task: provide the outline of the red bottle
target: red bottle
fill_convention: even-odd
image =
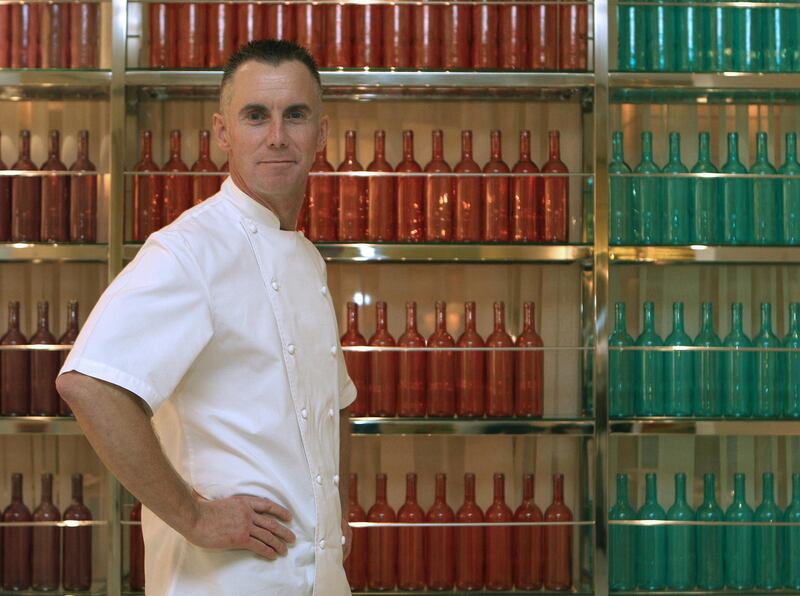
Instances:
[[[485,409],[484,399],[485,385],[485,351],[458,351],[456,358],[456,412],[459,417],[479,417],[484,415]],[[464,332],[459,338],[457,344],[458,348],[481,348],[486,345],[476,330],[476,302],[465,302],[465,315]]]
[[[92,578],[92,526],[81,526],[79,527],[68,527],[64,529],[63,572],[63,589],[68,590],[87,590],[91,588]],[[83,504],[83,474],[72,474],[72,503],[64,512],[64,521],[92,521],[91,511]]]
[[[83,2],[70,5],[70,46],[69,55],[71,68],[99,68],[99,63],[100,32],[99,19],[99,4],[94,2]]]
[[[22,526],[20,527],[6,527],[2,533],[2,586],[4,590],[24,590],[29,588],[31,584],[31,566],[32,526]],[[13,522],[32,522],[32,517],[30,511],[23,503],[22,474],[14,473],[11,478],[11,502],[6,508],[3,514],[2,521],[6,523]]]
[[[368,541],[367,534],[368,528],[352,528],[352,537],[351,552],[344,565],[349,584],[352,591],[365,590],[367,584]],[[367,516],[363,508],[358,503],[358,493],[357,474],[351,473],[349,479],[349,501],[347,517],[349,523],[367,521]]]
[[[30,354],[31,379],[30,383],[31,393],[30,414],[37,416],[58,416],[59,395],[55,387],[55,381],[60,369],[60,356],[58,351],[42,350],[33,350]],[[38,302],[38,327],[36,332],[30,339],[30,344],[39,344],[52,345],[56,344],[56,340],[49,330],[48,302]]]
[[[567,242],[568,208],[568,178],[564,176],[544,177],[542,201],[539,211],[541,218],[540,236],[544,242]],[[568,173],[567,166],[560,160],[559,131],[549,131],[549,159],[542,168],[543,173]]]
[[[266,4],[266,37],[272,39],[277,39],[293,41],[296,33],[295,14],[295,7],[287,2],[277,4]]]
[[[424,528],[399,527],[398,534],[397,585],[400,590],[422,590],[425,584]],[[398,523],[421,523],[425,521],[425,513],[417,502],[417,475],[409,472],[406,479],[406,500],[403,506],[398,510]]]
[[[0,369],[3,373],[0,377],[0,415],[7,416],[23,416],[29,414],[30,376],[30,352],[26,350],[7,350],[0,352]],[[6,333],[0,340],[0,345],[27,345],[28,341],[20,330],[20,307],[19,302],[9,302],[9,327]]]
[[[441,67],[442,7],[438,5],[427,3],[413,5],[412,16],[412,64],[415,69],[436,69]]]
[[[129,547],[129,585],[132,590],[144,591],[145,585],[144,552],[144,545],[141,524],[141,514],[142,506],[140,502],[136,500],[130,514],[130,521],[133,522],[130,526]]]
[[[68,315],[67,313],[68,327],[64,334],[58,340],[58,345],[74,345],[79,333],[79,307],[77,301],[70,301],[68,304]],[[59,416],[71,416],[72,412],[67,403],[59,397]],[[59,351],[59,369],[65,362],[68,352],[66,351]]]
[[[564,4],[559,7],[560,12],[559,51],[559,69],[571,71],[585,71],[587,67],[588,21],[588,9],[586,4]]]
[[[528,24],[530,52],[529,68],[536,71],[547,70],[556,70],[558,66],[558,8],[557,4],[533,3],[530,7]]]
[[[438,417],[452,417],[455,413],[455,352],[445,349],[456,346],[452,337],[447,331],[446,324],[446,302],[436,301],[435,306],[435,330],[427,341],[427,348],[437,348],[437,351],[427,351],[427,393],[428,415]]]
[[[311,241],[333,241],[337,240],[338,218],[337,214],[338,206],[337,202],[338,196],[336,178],[332,176],[316,176],[310,175],[307,183],[308,205],[308,236]],[[334,168],[326,159],[327,148],[325,147],[320,151],[316,153],[316,158],[311,168],[311,172],[333,172]]]
[[[426,353],[422,351],[403,351],[398,353],[398,377],[397,414],[401,417],[424,417],[426,412]],[[408,348],[423,348],[426,344],[425,340],[417,329],[417,309],[416,302],[407,302],[406,307],[406,331],[398,340],[398,346]]]
[[[147,130],[142,133],[141,158],[132,169],[138,174],[133,176],[133,242],[144,242],[150,234],[160,229],[163,206],[163,194],[162,177],[157,175],[143,175],[147,172],[158,172],[159,168],[152,158],[152,132]]]
[[[487,242],[507,242],[509,238],[509,201],[510,179],[506,177],[497,177],[493,176],[482,178],[483,212],[483,223],[481,227],[482,241]],[[493,130],[490,136],[491,158],[482,171],[486,174],[508,173],[509,169],[502,159],[501,153],[502,149],[501,134],[499,130]]]
[[[455,223],[454,238],[455,242],[479,242],[481,238],[481,178],[474,176],[454,176],[454,183]],[[472,131],[466,129],[462,134],[462,147],[461,160],[454,169],[454,173],[463,173],[478,174],[482,171],[472,156]],[[458,6],[465,8],[463,4]]]
[[[366,236],[366,214],[368,186],[364,177],[356,176],[340,176],[338,182],[338,200],[339,208],[338,237],[340,241],[363,241]],[[348,172],[363,171],[363,168],[356,158],[356,131],[348,130],[345,134],[345,155],[344,160],[338,167],[338,172]]]
[[[61,529],[56,526],[33,527],[32,534],[32,561],[31,586],[34,590],[43,591],[57,590],[60,584]],[[41,504],[34,510],[32,518],[34,522],[57,522],[61,520],[60,512],[52,502],[52,474],[46,473],[41,476]]]
[[[569,590],[572,585],[572,574],[571,570],[572,548],[571,544],[572,530],[570,526],[546,526],[544,528],[544,576],[543,581],[545,590]],[[573,517],[571,512],[564,502],[563,489],[563,474],[555,474],[553,478],[553,503],[545,510],[544,521],[549,522],[565,522],[572,521]]]
[[[496,69],[498,65],[498,6],[478,0],[473,8],[472,23],[472,67],[478,69]]]
[[[41,10],[41,5],[34,3],[11,4],[11,33],[10,64],[11,68],[37,68],[39,64],[39,41]]]
[[[344,356],[348,373],[357,390],[356,400],[349,407],[349,412],[352,417],[366,416],[368,412],[369,398],[369,367],[370,357],[367,352],[345,351]],[[366,346],[366,340],[360,333],[358,327],[358,305],[354,302],[347,302],[347,330],[341,337],[340,342],[342,347],[355,346]]]
[[[190,177],[185,175],[164,176],[162,220],[162,225],[167,225],[173,221],[184,211],[192,206],[192,189]],[[170,134],[170,158],[161,169],[166,172],[188,172],[188,168],[181,158],[181,134],[179,130],[172,130]]]
[[[453,588],[455,576],[455,563],[454,559],[455,545],[455,530],[453,525],[455,518],[453,511],[446,502],[446,475],[442,473],[436,473],[435,499],[426,516],[426,523],[441,524],[441,527],[427,527],[425,536],[426,570],[426,582],[429,589],[438,591],[449,590]]]
[[[543,537],[541,526],[516,526],[513,533],[514,573],[514,585],[519,590],[539,590],[542,586],[542,559]],[[514,517],[515,522],[541,522],[543,518],[540,510],[534,502],[534,474],[524,474],[523,479],[523,501],[516,511]]]
[[[357,4],[352,7],[353,47],[353,66],[360,67],[382,67],[382,25],[381,12],[384,7],[377,4]]]
[[[63,3],[45,4],[41,7],[40,64],[41,68],[69,68],[69,55],[70,45],[69,41],[70,25],[70,5]]]
[[[397,240],[404,242],[419,242],[423,239],[424,229],[423,179],[419,176],[399,176],[397,180]],[[413,131],[406,129],[403,133],[403,161],[396,167],[396,172],[409,173],[417,173],[422,171],[421,166],[414,160]]]
[[[370,404],[369,411],[371,416],[395,416],[396,412],[397,366],[397,351],[371,351],[369,355],[369,388]],[[389,332],[387,326],[387,303],[379,300],[376,304],[376,331],[369,341],[369,345],[377,347],[395,347],[395,341]]]
[[[453,191],[453,183],[450,176],[431,176],[425,178],[425,240],[431,242],[435,241],[448,242],[452,239],[453,217],[452,197]],[[441,173],[452,172],[450,167],[443,159],[443,134],[441,130],[434,130],[432,134],[432,159],[425,167],[425,173]]]
[[[494,302],[494,330],[491,335],[487,337],[486,346],[499,349],[489,351],[487,355],[486,368],[486,387],[487,403],[486,414],[490,417],[510,417],[514,410],[514,352],[502,349],[515,346],[505,329],[504,302]]]
[[[396,208],[394,190],[395,178],[386,176],[368,178],[367,219],[367,239],[371,242],[389,242],[395,239],[395,222]],[[385,131],[376,129],[374,144],[374,160],[367,166],[367,171],[374,172],[393,172],[394,170],[385,158]]]
[[[40,180],[36,177],[14,176],[12,180],[12,203],[11,242],[38,242],[40,238],[41,200],[41,189]],[[30,160],[30,132],[26,130],[20,130],[20,149],[18,161],[12,165],[12,170],[27,171],[37,170],[39,168]]]
[[[10,67],[10,53],[11,31],[11,5],[2,5],[0,8],[0,67]]]
[[[541,201],[542,178],[534,176],[518,176],[512,178],[511,188],[512,216],[512,240],[516,242],[534,242],[539,240],[537,229],[537,207]],[[514,165],[512,172],[517,174],[528,173],[538,173],[539,169],[530,158],[530,131],[525,130],[520,132],[520,152],[519,161]]]
[[[485,582],[487,590],[509,590],[513,587],[512,570],[512,527],[507,525],[500,525],[496,527],[490,526],[486,528],[486,575]],[[513,513],[504,501],[504,475],[497,472],[494,476],[494,500],[486,512],[486,521],[491,523],[506,524],[513,521]]]
[[[177,4],[155,3],[149,5],[149,67],[154,68],[174,68],[177,64],[177,36]]]
[[[528,62],[528,47],[527,40],[528,26],[527,22],[528,8],[525,4],[509,4],[499,6],[499,68],[504,69],[523,70],[527,68]]]
[[[412,66],[411,52],[412,48],[411,38],[412,22],[412,7],[408,5],[398,4],[383,5],[383,65],[388,68],[408,68]]]
[[[67,177],[63,175],[54,175],[41,178],[41,217],[40,240],[46,242],[65,242],[69,240],[69,182]],[[67,170],[66,166],[60,159],[60,136],[58,130],[51,130],[49,137],[49,154],[48,159],[42,166],[43,171],[63,172]]]
[[[70,179],[70,242],[93,243],[97,241],[97,175],[72,175]],[[73,172],[92,172],[96,170],[95,166],[89,159],[89,134],[87,130],[80,130],[78,140],[78,155],[76,160],[69,169]]]
[[[236,13],[236,5],[227,3],[207,4],[208,12],[207,20],[208,26],[207,61],[208,68],[222,68],[236,49],[236,30],[237,26]]]
[[[456,546],[456,589],[461,590],[481,590],[484,585],[484,542],[485,538],[483,526],[456,526],[455,542]],[[475,475],[467,472],[464,479],[465,501],[456,514],[457,524],[484,523],[483,513],[475,501]]]
[[[196,3],[182,3],[177,5],[178,15],[178,68],[192,68],[205,67],[206,61],[207,17],[208,19],[207,5]]]
[[[266,16],[265,6],[251,3],[237,5],[237,45],[241,46],[250,41],[264,38],[266,30]]]
[[[325,59],[324,66],[331,67],[348,67],[353,65],[352,30],[352,6],[347,4],[333,4],[325,6]]]
[[[325,19],[323,6],[308,4],[297,4],[296,7],[296,40],[298,44],[306,48],[310,53],[314,59],[318,67],[325,66],[325,52],[324,35]]]
[[[6,176],[0,176],[0,241],[5,242],[9,241],[11,236],[12,190],[12,182],[10,178]],[[0,158],[0,170],[8,170],[7,166]],[[6,6],[0,6],[0,20],[3,15],[2,10],[10,8],[7,4]],[[2,25],[0,25],[0,36],[2,33]],[[2,38],[0,38],[0,44],[2,44]]]
[[[456,4],[444,5],[442,16],[442,66],[446,69],[465,69],[471,66],[470,46],[472,19],[472,8],[466,4]]]
[[[193,205],[196,205],[213,195],[218,191],[219,185],[217,176],[201,176],[192,176],[192,187]],[[210,158],[210,134],[208,130],[201,130],[199,133],[199,153],[197,161],[192,165],[191,172],[218,172],[218,169]]]
[[[543,413],[543,395],[544,353],[540,351],[520,351],[515,353],[514,414],[519,417],[541,417]],[[534,302],[525,302],[523,306],[523,329],[516,341],[516,347],[543,347],[542,338],[536,333],[534,318]]]
[[[368,544],[368,588],[376,590],[389,590],[394,589],[396,582],[397,527],[370,527],[367,532]],[[385,474],[376,474],[376,499],[367,516],[367,521],[375,523],[392,523],[397,521],[396,514],[386,500],[386,486],[387,478]]]

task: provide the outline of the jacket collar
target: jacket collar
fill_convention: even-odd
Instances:
[[[280,231],[280,222],[276,214],[242,191],[234,182],[232,178],[228,176],[222,185],[221,189],[226,197],[242,214],[258,223]]]

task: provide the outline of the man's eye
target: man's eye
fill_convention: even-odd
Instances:
[[[295,111],[289,113],[289,119],[294,120],[301,120],[305,118],[305,113],[301,111]]]
[[[262,120],[264,116],[262,113],[258,112],[252,112],[248,114],[247,118],[252,121],[257,121]]]

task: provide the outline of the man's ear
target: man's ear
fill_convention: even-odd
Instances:
[[[227,154],[230,149],[230,142],[227,129],[223,115],[219,113],[214,113],[212,120],[214,137],[220,149]]]

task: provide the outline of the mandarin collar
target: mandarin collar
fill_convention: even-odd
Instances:
[[[247,217],[254,220],[258,223],[277,230],[281,230],[279,218],[270,210],[242,191],[234,182],[232,178],[228,176],[222,185],[221,189],[229,201],[242,213]]]

